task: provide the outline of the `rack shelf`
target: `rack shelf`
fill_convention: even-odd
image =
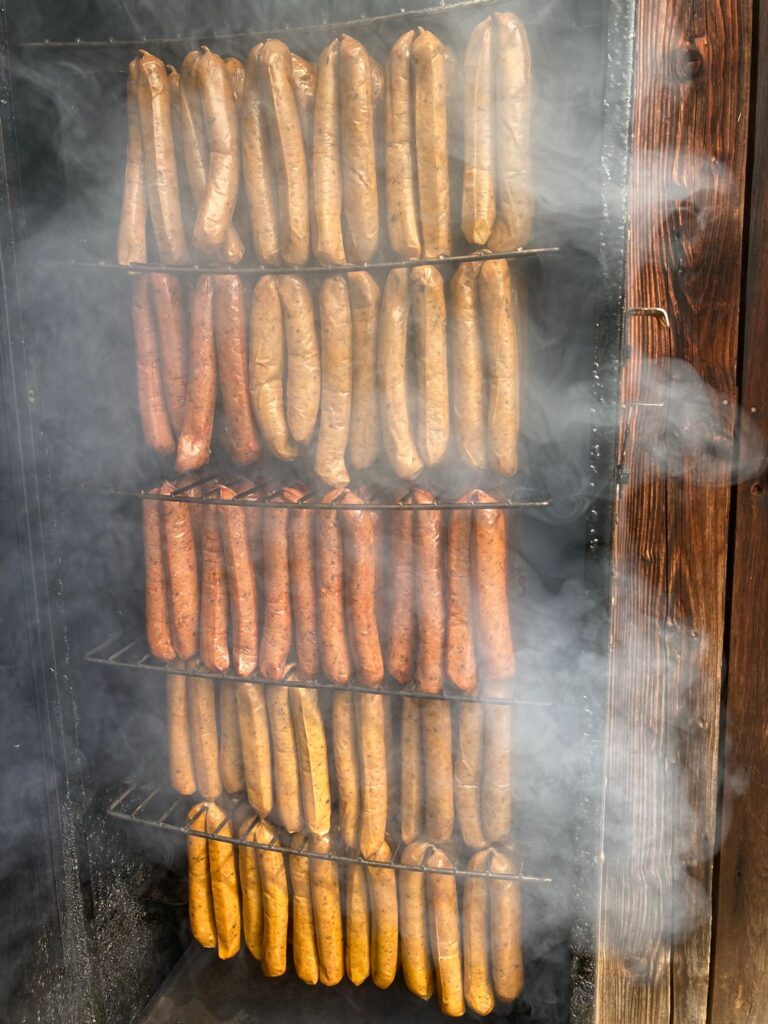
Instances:
[[[460,692],[440,693],[423,693],[407,686],[384,686],[373,689],[350,682],[344,686],[321,680],[301,680],[294,677],[290,666],[285,678],[280,680],[268,679],[255,675],[245,677],[210,671],[201,666],[192,668],[183,665],[169,664],[153,658],[143,637],[126,640],[124,636],[115,633],[83,655],[86,662],[116,668],[206,678],[245,685],[255,684],[321,691],[372,694],[378,693],[394,697],[457,703],[545,708],[551,706],[552,701],[512,697],[494,697]]]
[[[394,870],[448,875],[461,878],[474,877],[530,883],[548,884],[551,878],[524,872],[508,873],[474,871],[457,867],[448,869],[398,863],[404,844],[398,844],[389,862],[369,860],[359,855],[335,853],[326,854],[313,851],[304,846],[294,849],[279,839],[272,843],[262,843],[221,834],[221,830],[229,823],[239,818],[250,827],[261,819],[255,815],[244,797],[233,799],[224,819],[214,832],[210,832],[194,827],[204,812],[201,808],[192,819],[186,819],[191,800],[164,786],[153,787],[139,782],[128,785],[108,807],[107,814],[114,818],[134,824],[228,843],[235,846],[242,846],[346,864],[390,868]]]

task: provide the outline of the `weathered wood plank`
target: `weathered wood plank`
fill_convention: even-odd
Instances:
[[[638,0],[636,68],[627,302],[629,307],[661,307],[669,311],[671,330],[651,318],[631,318],[627,333],[627,358],[621,391],[625,482],[620,491],[614,528],[615,591],[612,618],[612,658],[606,733],[605,831],[599,930],[597,1024],[702,1024],[706,1019],[710,958],[712,868],[716,823],[717,763],[733,426],[736,391],[744,173],[747,141],[751,19],[750,0]]]
[[[726,727],[724,838],[719,864],[717,911],[712,989],[712,1024],[759,1024],[768,1014],[768,699],[768,478],[765,473],[757,479],[743,482],[737,490]],[[753,426],[768,437],[768,96],[768,17],[760,18],[754,121],[755,131],[748,256],[742,395],[742,405]]]

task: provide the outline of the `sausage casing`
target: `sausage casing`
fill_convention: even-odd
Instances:
[[[342,275],[327,277],[321,287],[319,300],[322,376],[320,423],[315,456],[315,471],[319,477],[331,486],[348,483],[349,479],[345,458],[350,426],[352,393],[352,332],[350,303],[347,283]]]
[[[427,873],[427,888],[429,896],[429,915],[431,947],[436,971],[436,986],[440,1009],[446,1016],[455,1017],[463,1016],[465,1009],[463,990],[459,913],[456,880],[454,876],[446,874]],[[434,868],[450,869],[453,863],[443,851],[433,847],[427,857],[427,864]]]
[[[376,613],[377,573],[377,542],[375,514],[365,509],[343,509],[344,504],[363,504],[362,499],[350,491],[344,497],[340,514],[344,544],[344,570],[350,641],[355,664],[357,680],[364,686],[374,687],[383,683],[384,667]]]
[[[296,674],[300,679],[309,680],[317,679],[320,669],[316,590],[316,577],[314,547],[315,510],[298,508],[289,513],[289,552],[291,599],[295,639]],[[304,488],[288,488],[282,493],[285,500],[299,502],[305,493]]]
[[[419,871],[404,871],[400,872],[398,881],[401,960],[405,984],[413,994],[425,1000],[430,998],[434,990],[434,972],[430,948],[425,874]],[[432,849],[428,842],[418,841],[408,844],[401,856],[401,864],[421,866]]]
[[[217,951],[219,959],[228,959],[239,953],[241,938],[241,920],[235,849],[231,843],[213,839],[208,841],[208,853],[212,894],[217,936]],[[206,812],[206,831],[224,837],[233,837],[233,827],[229,816],[214,803],[209,803]]]
[[[522,992],[524,976],[523,969],[521,907],[519,884],[512,880],[495,878],[490,881],[491,953],[493,984],[498,999],[503,1002],[513,1002]],[[514,873],[516,869],[514,859],[502,850],[495,849],[491,851],[490,866],[492,872]]]
[[[341,115],[341,142],[343,197],[343,216],[345,232],[345,249],[350,260],[355,263],[364,263],[371,259],[378,247],[379,217],[371,63],[366,49],[362,44],[348,36],[342,35],[339,46],[338,68]]]
[[[358,733],[355,718],[354,694],[350,693],[336,692],[333,696],[333,739],[334,761],[339,800],[339,817],[341,833],[344,844],[349,850],[356,850],[359,842],[361,803],[360,774],[358,759]]]
[[[197,789],[190,731],[188,702],[187,681],[186,676],[169,673],[166,679],[169,774],[172,787],[175,791],[184,795],[192,795]]]
[[[249,803],[263,818],[272,812],[274,802],[270,731],[265,686],[251,683],[237,687],[237,707],[238,723],[241,742],[245,787]]]
[[[216,708],[216,697],[213,679],[203,677],[190,677],[188,687],[189,721],[197,787],[205,800],[216,800],[221,793],[222,785],[219,767],[219,747]]]
[[[304,280],[295,275],[280,275],[277,284],[283,316],[287,364],[286,383],[286,411],[288,431],[298,445],[307,445],[313,436],[319,411],[321,387],[320,376],[320,353],[311,294]]]
[[[175,440],[163,390],[159,345],[154,316],[150,300],[149,275],[140,275],[135,280],[133,293],[132,314],[136,359],[138,405],[145,443],[160,455],[167,456],[175,451]]]
[[[192,659],[197,653],[199,638],[199,577],[196,544],[191,508],[189,504],[169,500],[161,502],[164,530],[165,550],[167,558],[172,636],[177,655],[184,660]],[[165,483],[161,489],[161,493],[171,493],[172,485]]]
[[[259,662],[259,670],[264,679],[283,679],[292,644],[292,626],[288,537],[289,509],[267,506],[263,511],[263,552],[264,562],[262,570],[264,602],[264,611]]]
[[[245,69],[243,64],[237,57],[228,57],[223,60],[230,84],[236,109],[239,113],[243,101],[245,82]]]
[[[292,688],[290,692],[290,703],[298,758],[303,812],[307,831],[317,835],[326,835],[331,829],[331,801],[327,747],[324,723],[315,690]]]
[[[344,951],[338,865],[333,861],[311,858],[310,871],[313,910],[319,962],[319,978],[322,985],[331,986],[340,983],[344,975]],[[332,842],[329,836],[312,837],[310,846],[313,852],[326,854],[332,852]]]
[[[401,811],[401,838],[404,843],[412,843],[422,831],[424,810],[424,777],[423,750],[421,730],[421,709],[420,702],[411,698],[402,700],[401,739],[401,764],[400,787]]]
[[[360,847],[363,857],[372,857],[385,840],[388,812],[388,761],[386,717],[388,713],[387,699],[381,694],[355,694],[358,726],[361,800]]]
[[[227,637],[228,625],[228,596],[226,571],[220,531],[220,517],[215,505],[205,504],[203,509],[202,552],[202,583],[200,625],[200,656],[204,667],[212,671],[226,672],[229,667],[230,659]]]
[[[454,510],[449,514],[446,565],[448,599],[447,616],[445,669],[447,678],[458,688],[467,692],[473,691],[477,684],[477,674],[472,617],[473,597],[470,565],[471,557],[472,523],[473,514],[471,510]]]
[[[284,855],[277,851],[258,849],[257,853],[263,896],[263,939],[261,965],[264,976],[275,977],[285,973],[287,964],[287,949],[289,922],[289,890]],[[271,845],[277,838],[277,830],[268,821],[258,821],[251,832],[253,841]]]
[[[311,147],[312,141],[312,126],[317,88],[317,69],[313,63],[292,52],[291,57],[291,75],[293,89],[302,126],[304,140],[307,147]]]
[[[142,504],[143,522],[143,539],[145,570],[145,615],[147,642],[152,655],[162,661],[172,661],[176,656],[172,638],[170,611],[170,600],[166,558],[164,552],[163,522],[160,501],[147,499]],[[160,488],[155,488],[151,493],[157,493]]]
[[[413,153],[414,117],[411,83],[411,46],[416,33],[412,29],[400,36],[391,49],[387,60],[385,93],[386,97],[385,121],[387,218],[390,244],[395,252],[403,259],[415,259],[421,255],[421,242],[419,230],[415,173]]]
[[[435,266],[427,265],[413,268],[410,273],[411,311],[413,315],[417,394],[416,439],[421,458],[428,467],[441,462],[447,448],[450,425],[448,379],[446,309],[442,276]]]
[[[392,868],[367,866],[371,908],[371,974],[374,984],[381,989],[388,988],[395,979],[398,963],[398,899],[395,872]],[[386,862],[391,861],[392,851],[385,840],[378,849],[371,854],[371,859]]]
[[[226,419],[225,427],[229,449],[234,461],[242,465],[248,465],[258,458],[260,446],[253,419],[248,390],[247,324],[242,283],[238,275],[219,275],[215,278],[214,291],[214,317],[216,353],[222,400]]]
[[[345,962],[347,976],[354,986],[360,986],[371,974],[371,927],[366,868],[359,864],[352,864],[347,867],[346,875],[345,930]]]
[[[309,857],[290,855],[289,861],[292,895],[292,938],[294,966],[298,977],[307,984],[316,985],[319,977],[319,969],[312,903]],[[307,836],[297,832],[292,841],[292,848],[301,849],[307,841]]]
[[[488,883],[485,878],[470,877],[465,880],[464,887],[462,932],[463,948],[464,991],[468,1007],[482,1017],[488,1014],[494,1009],[494,995],[491,977],[488,934],[490,926]],[[487,871],[492,851],[482,849],[469,859],[468,868],[473,871]]]
[[[129,63],[127,94],[127,118],[128,128],[123,196],[117,247],[117,262],[121,265],[147,262],[146,226],[147,208],[146,185],[137,94],[138,86],[139,64],[138,58]]]
[[[247,60],[245,85],[241,117],[243,173],[249,212],[254,252],[259,263],[269,266],[279,265],[281,261],[278,227],[277,201],[272,173],[269,132],[266,111],[259,81],[258,60],[263,44],[259,43],[251,49]]]
[[[486,464],[485,408],[485,377],[482,335],[480,325],[479,275],[481,262],[465,262],[456,269],[450,284],[450,307],[453,417],[458,454],[467,465],[476,469],[484,469]]]
[[[409,415],[407,361],[409,308],[408,272],[405,268],[395,268],[388,274],[382,299],[378,333],[378,364],[382,403],[382,430],[384,445],[393,470],[401,478],[412,480],[423,470],[423,464],[414,441]]]
[[[191,317],[189,373],[181,430],[179,435],[176,457],[176,472],[183,473],[199,470],[210,458],[216,398],[217,379],[213,319],[213,279],[207,275],[201,275],[197,280],[194,291]]]
[[[441,691],[443,682],[443,651],[445,636],[445,621],[443,563],[443,537],[442,514],[439,510],[428,510],[411,513],[415,516],[414,534],[417,617],[419,636],[416,671],[417,687],[423,692],[436,693]],[[425,505],[433,504],[434,497],[424,490],[416,489],[412,495],[413,501]]]
[[[346,260],[342,230],[341,115],[338,74],[339,40],[333,40],[321,53],[318,64],[313,140],[312,211],[312,233],[314,254],[319,263],[326,265],[343,264]]]
[[[473,514],[473,559],[476,602],[476,632],[485,690],[490,696],[505,696],[510,678],[515,674],[515,653],[510,621],[507,581],[507,539],[505,513],[499,509],[476,509]],[[492,501],[491,495],[477,489],[472,496],[479,503]]]
[[[188,861],[189,907],[190,923],[193,936],[204,948],[215,948],[217,943],[216,929],[208,853],[208,841],[201,836],[188,835],[186,840]],[[188,811],[187,820],[190,826],[200,831],[205,831],[206,803],[197,803]]]
[[[411,45],[414,88],[415,126],[415,144],[419,203],[424,257],[433,258],[451,254],[451,220],[448,163],[448,130],[446,64],[443,44],[431,32],[420,29]]]
[[[513,277],[506,260],[490,260],[483,263],[479,275],[479,289],[485,334],[488,383],[487,447],[489,468],[501,474],[513,475],[518,468],[517,447],[519,427],[519,359],[518,316],[520,279],[517,275]]]
[[[483,832],[489,842],[500,842],[508,838],[512,823],[513,793],[512,787],[513,765],[513,708],[504,704],[497,706],[489,705],[485,707],[484,730],[484,755],[481,798]]]
[[[258,663],[258,594],[254,569],[249,542],[248,510],[238,505],[217,505],[226,564],[232,625],[232,647],[234,668],[237,675],[247,676],[255,673]],[[228,487],[220,487],[219,498],[233,499],[236,493]]]
[[[250,322],[251,338],[249,357],[249,387],[252,408],[263,439],[273,454],[284,460],[293,460],[299,452],[291,437],[288,428],[283,377],[284,373],[285,343],[283,327],[283,319],[276,277],[269,275],[258,280],[253,291]]]
[[[481,704],[461,702],[459,706],[454,760],[454,783],[456,816],[464,843],[472,849],[480,849],[488,845],[482,827],[481,800],[481,786],[484,750],[483,732],[484,710]]]
[[[492,19],[489,17],[480,22],[473,31],[468,42],[465,58],[464,170],[462,204],[462,231],[469,244],[484,245],[490,236],[496,216],[494,170],[493,82],[494,66],[492,56]]]
[[[343,578],[343,559],[342,536],[336,507],[316,511],[317,523],[317,547],[318,618],[321,660],[323,672],[331,682],[341,686],[348,682],[353,671],[346,630]],[[323,499],[323,503],[332,504],[342,493],[339,489],[330,491]]]
[[[413,680],[416,642],[415,628],[414,583],[414,514],[395,511],[389,515],[389,561],[391,566],[390,587],[389,625],[386,658],[387,673],[403,685]],[[411,502],[407,495],[401,500],[404,505]]]
[[[239,726],[237,703],[237,684],[223,681],[220,685],[219,694],[219,715],[220,733],[219,766],[223,787],[230,794],[242,792],[245,788],[243,757]]]
[[[349,273],[347,278],[350,300],[352,332],[352,401],[348,457],[350,466],[357,471],[370,467],[377,457],[379,450],[379,420],[377,366],[377,356],[376,352],[380,290],[372,276],[366,272]]]
[[[267,698],[272,746],[274,770],[275,801],[278,815],[286,831],[292,833],[300,831],[303,825],[298,754],[291,714],[288,688],[283,686],[268,686],[267,691]]]
[[[436,700],[424,700],[421,709],[423,753],[424,758],[425,820],[424,835],[433,842],[444,842],[450,839],[453,831],[454,813],[453,787],[445,781],[451,779],[453,767],[452,760],[452,729],[450,704]]]
[[[216,252],[224,245],[232,220],[237,199],[240,175],[239,128],[235,100],[224,59],[202,46],[203,53],[196,65],[197,81],[208,133],[209,159],[205,190],[198,209],[193,238],[194,245],[201,249]]]
[[[238,849],[238,862],[242,913],[243,935],[246,946],[255,959],[260,960],[263,952],[263,922],[264,916],[263,895],[256,848],[240,845]],[[247,821],[240,830],[239,834],[241,839],[252,841],[252,829]]]

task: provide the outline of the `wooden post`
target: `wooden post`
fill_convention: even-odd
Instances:
[[[718,745],[738,339],[744,182],[749,116],[751,0],[638,0],[627,307],[660,307],[669,313],[669,329],[656,314],[637,314],[628,318],[619,447],[623,454],[614,527],[614,600],[612,612],[612,658],[606,725],[604,846],[598,933],[597,1024],[704,1024],[707,1015],[712,917],[712,865],[716,835]]]

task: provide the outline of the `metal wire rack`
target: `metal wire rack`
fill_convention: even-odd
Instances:
[[[285,678],[279,680],[267,679],[257,675],[245,677],[210,671],[200,666],[190,667],[181,663],[168,664],[153,658],[143,637],[128,640],[119,633],[109,637],[87,652],[84,657],[85,662],[116,668],[207,678],[244,685],[255,684],[321,691],[370,694],[378,693],[393,697],[489,705],[547,708],[553,704],[550,700],[519,697],[494,697],[458,691],[446,693],[423,693],[409,686],[384,686],[373,689],[351,682],[343,685],[335,684],[323,679],[309,680],[298,680],[292,673],[292,666],[288,667]]]
[[[529,874],[522,869],[518,872],[510,873],[471,870],[457,867],[439,868],[423,864],[404,864],[399,861],[405,844],[399,843],[394,850],[390,861],[369,860],[358,854],[330,853],[319,853],[308,848],[309,837],[299,848],[290,847],[279,835],[272,843],[263,843],[234,836],[223,835],[221,830],[234,821],[241,822],[244,827],[239,830],[246,832],[261,819],[253,810],[244,797],[234,798],[226,809],[224,819],[213,832],[195,826],[204,814],[203,806],[190,818],[186,818],[191,801],[165,786],[154,787],[140,783],[131,783],[109,806],[106,813],[110,816],[129,823],[228,843],[235,846],[241,846],[345,864],[389,868],[395,870],[448,875],[461,878],[473,877],[541,884],[551,883],[552,879],[541,875]]]

